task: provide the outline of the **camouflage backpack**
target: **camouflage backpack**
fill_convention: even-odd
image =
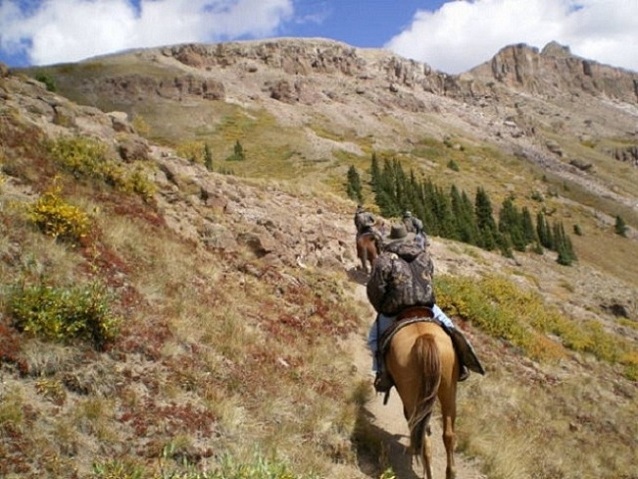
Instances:
[[[434,268],[429,251],[423,249],[412,242],[406,243],[399,242],[388,245],[385,250],[377,259],[367,285],[367,294],[370,301],[377,312],[389,316],[396,315],[406,308],[413,306],[433,306],[435,301],[434,292],[432,283]]]

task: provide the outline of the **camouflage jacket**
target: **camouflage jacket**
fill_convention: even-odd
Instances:
[[[411,232],[418,234],[424,234],[423,227],[423,223],[417,217],[411,216],[412,217],[407,217],[403,219],[403,223],[406,228],[406,231]]]
[[[365,227],[370,227],[374,225],[376,221],[374,215],[368,212],[363,212],[355,214],[354,221],[357,232],[361,232]]]
[[[367,296],[376,311],[385,315],[393,316],[399,313],[405,308],[418,305],[432,307],[435,301],[433,286],[434,267],[429,251],[423,249],[413,242],[409,243],[396,242],[386,246],[385,250],[376,260],[367,285]]]

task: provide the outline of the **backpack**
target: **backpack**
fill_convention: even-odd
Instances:
[[[367,212],[362,212],[355,215],[355,225],[358,231],[360,231],[364,228],[373,226],[375,223],[375,218],[371,213]]]
[[[376,259],[371,276],[367,284],[367,292],[368,298],[377,312],[389,316],[394,316],[400,313],[403,309],[413,306],[423,306],[432,307],[436,301],[432,284],[434,268],[432,260],[428,250],[424,250],[413,243],[398,243],[396,245],[392,244]]]
[[[413,216],[411,217],[407,217],[402,220],[405,226],[407,231],[419,234],[423,232],[423,225],[422,221],[418,218]]]

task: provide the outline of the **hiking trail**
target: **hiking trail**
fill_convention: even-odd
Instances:
[[[409,440],[409,433],[406,421],[403,414],[403,407],[400,399],[394,388],[386,405],[382,404],[384,395],[375,393],[364,407],[367,416],[367,420],[382,444],[382,456],[378,461],[381,466],[391,467],[398,479],[418,479],[423,477],[423,466],[408,452]],[[433,463],[433,473],[435,478],[444,478],[446,463],[445,450],[442,439],[441,418],[438,401],[431,421],[432,435]],[[353,361],[360,376],[372,385],[373,377],[371,370],[372,365],[371,354],[367,346],[365,336],[360,335],[352,339]],[[455,462],[458,478],[467,479],[487,479],[485,475],[481,473],[478,464],[460,454],[457,447],[455,454]],[[354,291],[355,299],[368,305],[370,313],[370,325],[374,319],[375,313],[367,299],[365,285],[357,284]],[[478,380],[474,374],[468,380]],[[458,386],[463,388],[463,383]]]

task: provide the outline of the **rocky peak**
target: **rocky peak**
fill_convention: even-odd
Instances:
[[[547,44],[540,53],[537,48],[522,44],[511,45],[501,49],[490,61],[471,70],[472,75],[485,80],[494,79],[508,87],[550,97],[562,95],[579,95],[583,93],[631,103],[638,103],[638,73],[602,64],[573,55],[568,47],[554,41]]]
[[[572,56],[569,46],[562,45],[555,41],[551,41],[542,49],[541,54],[542,56],[562,58],[566,58]]]

